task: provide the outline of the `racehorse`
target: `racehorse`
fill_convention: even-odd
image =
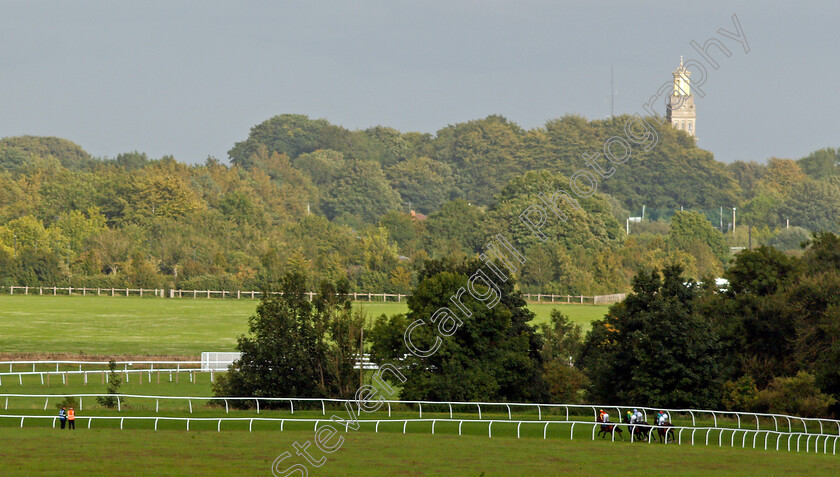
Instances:
[[[652,430],[652,426],[648,423],[644,421],[638,422],[630,425],[629,419],[625,418],[625,423],[629,424],[633,435],[635,439],[642,441],[647,441],[649,438]]]
[[[608,434],[617,433],[620,437],[623,442],[623,433],[622,429],[611,423],[601,424],[601,429],[597,435],[600,436],[603,434],[604,439]],[[602,422],[601,418],[597,416],[597,422]]]
[[[657,431],[659,438],[660,442],[666,443],[665,437],[667,436],[670,441],[675,441],[674,433],[673,429],[668,429],[669,427],[673,427],[673,423],[667,422],[657,427]]]

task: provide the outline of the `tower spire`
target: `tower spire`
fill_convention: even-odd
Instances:
[[[666,112],[666,118],[673,127],[686,132],[687,134],[696,138],[696,114],[693,96],[690,89],[690,81],[691,71],[687,70],[684,65],[684,60],[682,56],[680,58],[680,65],[673,73],[673,92],[669,99],[669,103]]]

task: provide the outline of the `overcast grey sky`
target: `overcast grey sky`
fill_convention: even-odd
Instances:
[[[145,1],[130,2],[4,1],[0,4],[0,137],[25,134],[60,136],[78,143],[94,156],[111,156],[136,149],[156,158],[168,153],[185,162],[202,162],[209,155],[227,161],[227,150],[247,136],[250,127],[280,113],[301,113],[355,129],[384,124],[405,131],[434,132],[447,125],[498,113],[528,129],[572,112],[596,119],[609,116],[610,64],[615,68],[615,113],[638,112],[677,66],[680,56],[700,58],[688,43],[717,36],[731,49],[731,58],[716,53],[721,68],[709,72],[704,98],[697,98],[699,144],[721,160],[765,160],[770,156],[798,158],[816,149],[838,145],[837,45],[840,4],[832,1],[810,2],[805,6],[779,2],[690,2],[516,1],[427,1],[293,2]],[[731,14],[736,13],[752,50],[747,55],[740,45],[715,34],[720,27],[734,32]]]

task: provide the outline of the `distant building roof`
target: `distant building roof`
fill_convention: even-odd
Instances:
[[[410,214],[415,220],[420,221],[426,220],[427,216],[412,209],[411,211],[410,209]]]

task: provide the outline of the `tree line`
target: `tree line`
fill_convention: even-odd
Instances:
[[[554,309],[549,322],[536,326],[513,279],[494,282],[501,299],[492,307],[464,293],[456,310],[449,297],[484,265],[476,259],[427,260],[409,302],[407,313],[366,320],[359,311],[352,311],[346,297],[346,284],[322,283],[323,292],[312,304],[303,296],[305,277],[290,273],[277,284],[284,294],[264,297],[247,336],[240,337],[238,348],[244,355],[216,386],[217,395],[327,397],[350,398],[370,380],[352,369],[351,357],[366,351],[376,363],[394,365],[399,372],[386,375],[404,400],[518,402],[592,403],[784,413],[810,417],[837,417],[840,412],[840,380],[836,368],[840,352],[840,237],[824,231],[807,243],[801,256],[790,256],[766,245],[738,253],[725,273],[729,285],[720,288],[711,276],[698,281],[686,277],[680,264],[640,269],[633,278],[633,290],[625,301],[611,306],[604,319],[595,321],[587,334]],[[435,326],[435,310],[449,306],[460,323],[443,336]]]
[[[657,146],[634,155],[633,161],[599,184],[598,192],[584,201],[567,223],[546,227],[547,242],[538,241],[518,222],[519,207],[537,200],[537,193],[568,186],[569,176],[581,167],[582,154],[597,151],[607,137],[620,134],[626,117],[592,121],[569,115],[528,131],[499,115],[447,126],[433,135],[377,127],[352,131],[323,120],[285,113],[253,127],[248,137],[231,147],[228,164],[209,157],[203,164],[187,165],[169,156],[153,159],[140,152],[123,153],[114,158],[94,158],[70,140],[28,136],[0,139],[0,286],[25,285],[210,289],[256,289],[290,272],[304,273],[313,288],[322,280],[346,279],[353,290],[404,293],[416,285],[426,260],[476,255],[492,234],[508,231],[515,246],[534,259],[523,270],[518,284],[523,291],[565,294],[603,294],[629,290],[637,267],[679,263],[690,277],[722,274],[730,256],[728,247],[765,244],[796,254],[812,230],[840,231],[840,172],[837,149],[823,149],[799,160],[772,159],[766,164],[739,162],[727,165],[718,162],[683,132],[662,125]],[[647,211],[643,222],[626,224],[628,216],[640,216],[643,205]],[[734,228],[728,212],[736,206],[740,218]]]

